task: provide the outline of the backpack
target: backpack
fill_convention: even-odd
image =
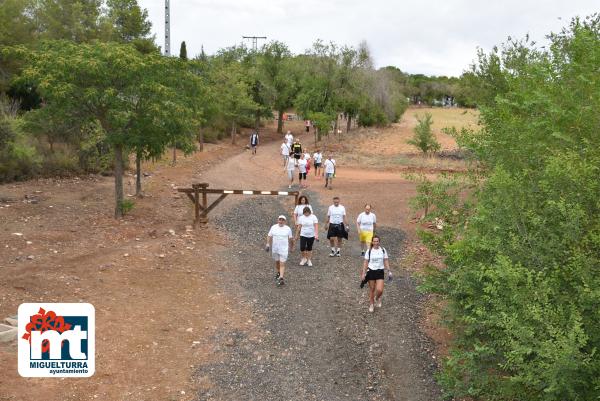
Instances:
[[[368,254],[368,262],[370,262],[370,259],[372,247],[370,249],[369,247]],[[385,248],[383,247],[381,247],[383,251],[384,259],[385,257],[386,254],[387,256],[387,252]]]

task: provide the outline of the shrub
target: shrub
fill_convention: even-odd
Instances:
[[[414,130],[414,137],[406,142],[420,149],[425,154],[432,152],[436,152],[440,150],[441,146],[437,140],[431,128],[433,122],[431,113],[426,113],[424,118],[415,115],[417,119],[418,123]]]

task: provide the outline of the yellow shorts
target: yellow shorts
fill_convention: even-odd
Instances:
[[[372,240],[374,233],[371,231],[361,231],[359,237],[359,241],[361,242],[365,242],[368,244],[370,244]]]

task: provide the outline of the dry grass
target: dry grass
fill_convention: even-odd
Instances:
[[[464,169],[465,165],[463,161],[437,157],[425,157],[413,146],[406,143],[413,135],[413,130],[417,123],[416,115],[422,116],[426,113],[431,113],[433,121],[433,130],[441,146],[441,151],[453,151],[457,149],[456,141],[450,136],[442,132],[442,128],[455,127],[459,130],[464,127],[478,129],[478,111],[469,109],[423,108],[409,108],[400,122],[389,127],[383,128],[367,128],[351,132],[349,136],[343,137],[341,143],[334,142],[329,146],[334,152],[339,154],[338,158],[343,164],[367,167],[384,168],[389,167],[394,168],[401,167],[425,169],[460,170]]]

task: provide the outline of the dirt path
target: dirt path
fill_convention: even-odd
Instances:
[[[189,231],[192,213],[191,203],[173,190],[203,180],[213,188],[270,189],[287,187],[276,142],[260,146],[257,157],[227,145],[209,146],[210,151],[179,159],[178,167],[168,167],[166,162],[148,166],[151,176],[144,180],[147,197],[137,202],[132,214],[117,223],[111,218],[112,179],[103,177],[63,180],[43,180],[0,186],[1,195],[10,201],[0,203],[0,238],[4,247],[0,251],[0,319],[13,314],[20,302],[40,301],[91,302],[97,310],[97,374],[86,381],[56,381],[19,378],[16,372],[16,346],[0,344],[0,399],[14,400],[31,399],[42,391],[49,400],[150,400],[335,399],[437,400],[428,343],[417,327],[420,300],[407,273],[397,270],[397,280],[387,287],[384,309],[371,316],[366,315],[365,292],[357,289],[357,273],[360,262],[355,242],[335,261],[326,257],[323,241],[318,248],[313,271],[297,267],[297,254],[291,260],[289,283],[283,290],[274,286],[271,262],[260,247],[275,215],[291,210],[289,199],[229,197],[215,211],[207,228]],[[322,188],[323,180],[309,179],[311,198],[320,209],[319,218],[333,194],[338,194],[354,219],[366,201],[373,203],[380,222],[393,229],[385,229],[385,245],[394,256],[402,253],[401,239],[411,234],[406,203],[415,187],[398,174],[340,167],[333,192]],[[133,177],[126,179],[127,191],[132,191]]]
[[[332,400],[435,400],[440,396],[432,377],[435,361],[429,352],[432,347],[418,328],[420,299],[407,272],[399,267],[397,262],[406,233],[396,227],[407,226],[406,198],[411,195],[410,184],[400,176],[381,172],[373,173],[341,168],[333,191],[321,188],[323,181],[310,177],[311,191],[306,191],[322,222],[332,194],[341,196],[353,222],[365,202],[372,202],[384,227],[380,231],[392,258],[397,279],[387,286],[384,307],[371,316],[367,311],[367,291],[358,289],[358,273],[361,263],[360,250],[355,238],[344,249],[342,258],[329,258],[325,239],[316,245],[315,268],[300,267],[297,249],[289,260],[288,283],[283,288],[275,287],[273,263],[262,249],[266,233],[278,214],[290,215],[291,203],[286,199],[237,197],[220,207],[210,223],[229,236],[229,245],[219,256],[223,266],[218,266],[223,293],[232,292],[252,305],[253,313],[249,318],[253,323],[254,330],[247,332],[228,330],[218,333],[214,340],[221,344],[219,362],[202,366],[196,375],[203,380],[215,382],[213,387],[199,394],[197,399]],[[213,186],[238,189],[286,189],[285,176],[277,155],[278,144],[260,147],[257,157],[242,153],[214,167],[203,176]]]

